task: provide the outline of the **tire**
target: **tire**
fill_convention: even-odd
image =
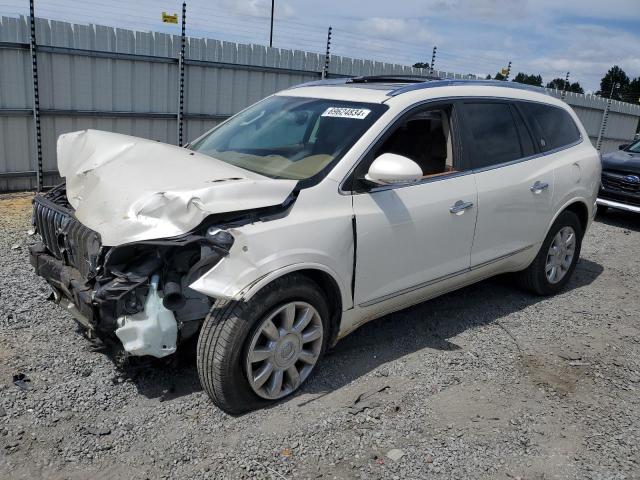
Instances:
[[[266,406],[282,399],[294,392],[307,380],[325,351],[328,343],[330,318],[328,302],[319,285],[303,275],[294,273],[277,279],[265,287],[247,302],[230,301],[216,303],[203,323],[197,344],[197,369],[202,386],[216,406],[231,414],[239,414]],[[274,398],[267,398],[266,387],[260,389],[262,396],[257,393],[248,377],[248,371],[254,364],[249,361],[249,353],[254,346],[258,350],[255,339],[262,338],[263,326],[274,313],[273,324],[278,325],[284,321],[285,310],[292,304],[297,308],[312,307],[312,321],[302,330],[307,331],[315,324],[315,330],[322,332],[321,340],[315,339],[313,344],[317,357],[310,370],[305,370],[309,364],[298,360],[293,366],[301,365],[297,386],[290,380],[289,369],[285,370],[281,393]],[[287,339],[283,338],[275,343],[272,366],[284,357],[283,351],[287,351]],[[293,349],[302,352],[307,344],[301,344]],[[272,376],[264,385],[276,384]],[[285,330],[278,328],[280,335]]]
[[[570,280],[575,268],[580,255],[583,232],[581,224],[576,214],[570,211],[564,211],[558,217],[551,227],[537,255],[529,267],[522,271],[517,273],[517,279],[521,287],[537,295],[546,296],[555,294],[562,290]],[[557,281],[553,282],[547,277],[547,262],[549,255],[551,246],[559,232],[567,227],[571,228],[575,234],[575,249],[569,266],[562,278]]]

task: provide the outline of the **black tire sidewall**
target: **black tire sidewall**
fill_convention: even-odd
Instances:
[[[291,301],[303,301],[312,305],[318,312],[321,318],[323,326],[323,342],[320,358],[324,353],[328,343],[330,330],[329,325],[330,319],[328,302],[319,285],[302,275],[293,275],[276,280],[259,292],[245,304],[241,306],[239,315],[233,315],[226,319],[216,320],[215,312],[204,321],[219,321],[234,322],[233,337],[230,343],[223,351],[214,353],[228,358],[219,365],[226,370],[224,377],[233,380],[225,382],[222,387],[225,391],[222,397],[233,400],[233,407],[218,405],[233,413],[238,413],[263,407],[284,399],[274,400],[264,399],[255,393],[248,382],[245,362],[251,340],[262,320],[274,310]],[[301,386],[312,376],[320,361],[319,357],[312,373]]]

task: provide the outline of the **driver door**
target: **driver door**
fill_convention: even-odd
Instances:
[[[465,275],[469,270],[477,211],[477,194],[474,176],[462,162],[456,134],[456,113],[453,103],[416,109],[401,118],[382,139],[377,147],[356,171],[353,205],[356,221],[357,245],[356,262],[355,303],[362,308],[427,288],[444,280]],[[381,154],[388,152],[399,154],[410,158],[420,165],[424,173],[422,181],[411,184],[384,186],[367,185],[361,180],[371,162]]]

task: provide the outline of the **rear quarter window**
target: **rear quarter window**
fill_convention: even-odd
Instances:
[[[547,151],[568,146],[577,142],[580,138],[580,132],[573,119],[569,113],[561,108],[548,105],[526,102],[519,102],[519,106],[531,125],[538,131],[538,143],[543,151]]]

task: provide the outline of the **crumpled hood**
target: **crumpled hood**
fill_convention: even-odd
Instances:
[[[58,166],[61,176],[66,178],[68,199],[79,221],[100,234],[104,245],[115,246],[130,242],[175,236],[191,230],[211,214],[245,210],[282,204],[298,183],[294,180],[275,180],[186,149],[142,138],[95,130],[85,130],[61,135],[57,144]]]
[[[620,150],[602,155],[602,164],[604,169],[618,169],[629,172],[640,173],[640,154]]]

